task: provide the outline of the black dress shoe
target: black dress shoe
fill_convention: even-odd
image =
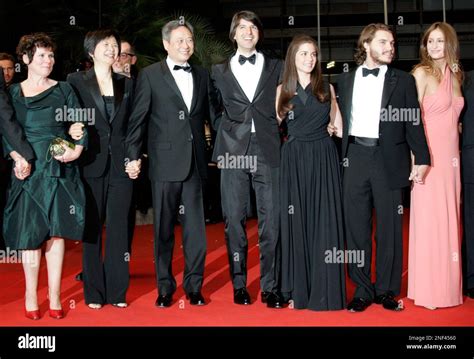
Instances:
[[[284,304],[285,304],[283,299],[281,295],[277,292],[263,292],[262,291],[261,296],[262,303],[266,303],[268,308],[274,308],[278,309],[283,308]]]
[[[186,295],[187,300],[188,298],[189,300],[191,305],[193,305],[202,306],[206,304],[204,299],[201,293],[199,292],[191,292]]]
[[[75,280],[78,281],[82,281],[83,279],[83,273],[81,272],[79,273],[75,276]]]
[[[375,299],[375,303],[378,304],[382,304],[383,308],[388,309],[386,310],[400,311],[404,309],[403,306],[399,306],[399,304],[395,299],[395,295],[391,292],[390,291],[380,295],[376,296]]]
[[[348,304],[347,309],[351,312],[362,312],[369,307],[372,303],[370,300],[364,298],[358,297],[354,297],[350,303]]]
[[[159,307],[163,308],[166,307],[170,307],[172,303],[172,294],[169,294],[165,295],[159,295],[155,303],[156,306]]]
[[[247,288],[240,288],[242,289],[234,290],[234,302],[235,304],[246,305],[250,305],[251,303],[250,296],[246,289]]]

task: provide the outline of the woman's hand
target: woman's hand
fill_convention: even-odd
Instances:
[[[69,135],[75,140],[80,140],[84,136],[84,132],[83,127],[84,129],[84,124],[79,122],[75,122],[77,123],[72,124],[69,129]]]
[[[80,145],[76,145],[74,150],[69,147],[65,145],[62,145],[65,150],[64,154],[60,156],[55,156],[54,158],[60,162],[66,163],[71,162],[77,159],[81,155],[83,148],[84,147]]]
[[[330,136],[334,136],[333,135],[338,133],[338,131],[337,127],[333,125],[330,122],[327,127],[327,130]]]

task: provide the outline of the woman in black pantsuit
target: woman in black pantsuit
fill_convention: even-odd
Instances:
[[[133,82],[129,78],[113,73],[112,65],[120,54],[120,39],[116,32],[109,30],[98,30],[87,33],[84,42],[84,50],[94,62],[94,67],[88,71],[77,72],[69,75],[68,80],[76,91],[82,106],[89,117],[89,145],[80,163],[86,192],[86,227],[83,243],[83,273],[85,302],[92,309],[99,309],[106,303],[122,308],[127,307],[126,294],[129,283],[129,252],[128,243],[129,223],[128,218],[133,188],[132,183],[125,171],[124,143],[133,96]],[[102,226],[105,222],[106,228],[105,256],[102,256]]]

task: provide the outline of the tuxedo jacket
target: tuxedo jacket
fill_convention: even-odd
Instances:
[[[3,74],[0,74],[0,135],[3,136],[10,146],[28,161],[32,160],[35,156],[33,151],[25,136],[21,125],[15,120],[13,108],[11,107],[8,96],[6,92],[4,81]]]
[[[133,101],[133,80],[121,75],[113,73],[112,77],[114,92],[114,98],[115,104],[113,113],[109,121],[107,118],[105,104],[100,92],[97,77],[93,68],[88,71],[83,71],[70,74],[67,79],[75,91],[82,108],[93,111],[95,117],[87,119],[90,122],[86,123],[88,133],[88,146],[79,159],[80,168],[84,177],[98,178],[104,175],[106,170],[109,154],[114,165],[124,177],[128,177],[125,171],[125,154],[124,145],[129,117],[131,112]]]
[[[415,81],[412,75],[388,66],[384,81],[381,106],[386,112],[381,111],[381,119],[379,123],[379,140],[384,162],[385,174],[391,188],[396,189],[409,186],[409,178],[411,167],[410,149],[415,157],[415,163],[419,165],[423,164],[430,165],[430,157],[421,116]],[[349,123],[351,116],[354,83],[356,70],[341,74],[338,79],[338,102],[342,114],[343,122],[342,157],[347,157]],[[397,110],[399,114],[405,109],[410,109],[418,113],[418,121],[391,121],[390,113]]]
[[[462,167],[463,183],[474,183],[474,71],[469,71],[466,75],[463,87],[463,94],[465,101],[465,103],[461,118],[463,123],[462,134]]]
[[[211,99],[213,104],[217,104],[213,123],[213,127],[217,132],[213,155],[213,161],[218,162],[219,156],[234,155],[245,155],[250,142],[252,118],[253,119],[258,143],[268,164],[272,167],[280,167],[280,140],[278,123],[276,117],[275,107],[276,89],[280,82],[282,67],[282,61],[264,56],[264,63],[261,76],[257,86],[253,100],[249,100],[232,72],[230,64],[230,58],[221,64],[213,65],[211,77],[215,94]]]
[[[136,96],[133,110],[129,125],[129,129],[126,144],[128,158],[135,160],[141,156],[143,138],[148,124],[148,138],[149,176],[152,181],[184,181],[190,173],[194,159],[201,179],[207,178],[207,167],[204,123],[210,117],[209,106],[209,85],[210,81],[208,71],[197,65],[192,65],[193,88],[192,103],[189,111],[165,60],[162,60],[143,69],[139,74],[136,86]]]

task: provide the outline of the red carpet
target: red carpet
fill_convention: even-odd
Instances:
[[[178,283],[178,290],[174,297],[175,301],[171,308],[163,309],[153,306],[157,296],[155,284],[153,257],[153,229],[151,225],[136,227],[131,264],[131,281],[128,296],[129,308],[121,309],[108,305],[100,310],[91,310],[85,306],[82,291],[82,283],[74,280],[74,276],[81,270],[81,243],[67,242],[62,285],[63,306],[66,310],[66,318],[62,320],[54,320],[45,315],[48,305],[46,297],[47,289],[46,267],[43,258],[40,277],[39,295],[42,318],[35,322],[25,318],[23,312],[24,279],[21,264],[0,264],[1,281],[0,304],[0,326],[260,326],[472,326],[474,322],[474,300],[466,297],[463,306],[432,311],[414,306],[412,301],[406,298],[407,278],[407,226],[405,222],[405,254],[402,296],[406,308],[404,312],[396,313],[385,310],[379,305],[373,305],[362,313],[350,313],[346,311],[328,312],[314,312],[306,310],[295,310],[287,308],[281,310],[269,309],[259,301],[259,260],[257,240],[257,222],[251,219],[248,224],[249,242],[249,279],[248,288],[254,302],[251,306],[242,307],[232,303],[232,288],[229,275],[222,223],[207,226],[208,250],[203,294],[208,302],[207,307],[191,307],[184,295],[182,287],[183,257],[180,241],[181,229],[177,228],[177,243],[175,251],[174,269]],[[354,287],[348,280],[348,298],[352,297]]]

